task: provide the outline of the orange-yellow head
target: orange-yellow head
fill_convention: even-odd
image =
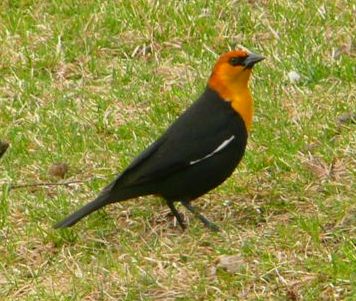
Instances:
[[[253,115],[253,101],[248,88],[248,82],[251,74],[252,68],[256,63],[264,59],[262,56],[242,50],[234,50],[221,55],[214,67],[210,78],[208,82],[208,86],[219,94],[222,99],[231,103],[232,108],[241,115],[248,130],[251,128]]]

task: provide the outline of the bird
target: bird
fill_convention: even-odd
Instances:
[[[64,228],[72,226],[91,213],[109,204],[143,196],[154,195],[163,198],[182,229],[186,229],[185,222],[176,208],[175,203],[179,202],[196,217],[208,228],[213,231],[219,231],[219,227],[202,214],[199,209],[190,203],[194,200],[220,185],[231,175],[243,157],[252,123],[253,115],[253,100],[248,86],[253,66],[265,58],[246,49],[235,49],[221,55],[214,66],[205,89],[199,98],[179,116],[157,140],[151,144],[129,164],[125,170],[116,176],[112,182],[104,188],[95,199],[56,224],[54,228]]]

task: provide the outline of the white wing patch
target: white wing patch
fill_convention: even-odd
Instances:
[[[190,165],[192,165],[204,160],[210,157],[224,149],[231,141],[235,139],[235,137],[233,134],[232,136],[224,141],[213,151],[207,155],[201,158],[196,160],[190,161]]]

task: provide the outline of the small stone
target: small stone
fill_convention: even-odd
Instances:
[[[290,71],[288,74],[288,76],[289,80],[293,83],[299,82],[301,78],[300,74],[295,71]]]

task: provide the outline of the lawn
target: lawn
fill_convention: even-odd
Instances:
[[[227,1],[183,1],[5,0],[0,2],[0,140],[11,144],[0,160],[0,300],[356,300],[355,106],[356,102],[355,66],[355,4],[351,1]],[[245,158],[233,175],[222,185],[194,203],[223,230],[213,234],[180,205],[189,228],[183,233],[162,200],[155,197],[145,197],[106,207],[68,230],[53,230],[53,224],[97,195],[100,190],[189,106],[202,92],[218,55],[241,45],[264,56],[266,60],[256,65],[250,87],[255,101],[255,118]],[[52,165],[59,163],[69,169],[57,172]]]

